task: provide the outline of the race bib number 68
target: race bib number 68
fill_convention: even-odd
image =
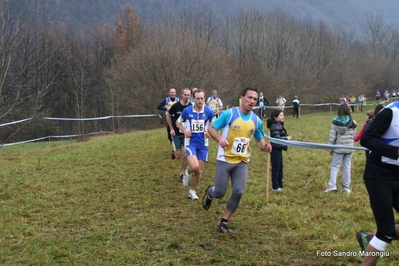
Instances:
[[[233,144],[232,150],[230,151],[234,154],[241,155],[247,154],[248,147],[250,143],[250,138],[235,138]]]

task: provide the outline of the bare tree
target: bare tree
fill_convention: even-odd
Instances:
[[[48,91],[56,82],[56,71],[49,66],[54,54],[56,47],[51,44],[47,29],[39,30],[34,15],[35,11],[35,7],[27,5],[27,9],[19,9],[23,5],[18,5],[9,1],[0,0],[0,118],[6,120],[16,120],[29,117],[34,118],[37,116],[37,112],[43,109],[43,100]],[[23,134],[22,128],[26,128],[27,133],[32,129],[26,127],[30,122],[21,125],[17,124],[13,127],[12,132],[8,137],[12,137],[18,133],[19,135]],[[27,10],[31,7],[34,10]]]
[[[20,17],[12,16],[9,12],[10,5],[9,1],[1,0],[0,3],[0,118],[3,117],[9,113],[15,105],[19,98],[20,90],[16,85],[16,81],[21,73],[12,72],[12,64],[15,57],[17,48],[24,39],[27,33],[26,29],[28,21]],[[23,72],[26,65],[21,67]]]
[[[399,35],[398,30],[387,24],[385,22],[382,15],[368,15],[366,19],[366,25],[363,29],[362,33],[363,33],[364,42],[366,45],[366,51],[362,66],[364,77],[369,85],[367,89],[370,91],[380,90],[382,91],[396,89],[398,85],[399,81],[397,74],[399,70],[398,54],[399,48]]]
[[[156,106],[165,96],[169,87],[175,87],[178,91],[185,87],[197,87],[205,89],[209,94],[212,89],[217,89],[222,97],[234,88],[234,72],[227,58],[217,45],[217,28],[211,13],[201,12],[187,13],[177,20],[164,19],[158,27],[147,30],[138,48],[134,49],[122,58],[118,62],[109,72],[112,79],[114,89],[118,90],[117,94],[125,96],[124,100],[121,96],[118,101],[119,110],[140,113],[156,111]]]

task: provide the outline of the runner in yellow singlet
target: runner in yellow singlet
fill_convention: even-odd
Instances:
[[[223,108],[223,104],[220,98],[218,98],[218,95],[216,90],[213,90],[212,92],[212,96],[208,98],[206,104],[214,113],[215,114],[215,118],[219,117],[219,113]]]
[[[271,145],[266,143],[263,137],[262,121],[252,110],[257,103],[258,93],[256,89],[251,88],[247,88],[241,93],[242,104],[238,107],[234,107],[223,112],[220,117],[211,123],[208,132],[214,140],[216,140],[219,144],[216,166],[215,185],[208,187],[202,200],[203,207],[206,211],[209,209],[213,198],[220,198],[224,196],[226,192],[229,179],[231,180],[232,188],[232,193],[227,203],[226,208],[222,217],[218,224],[219,231],[227,233],[233,232],[227,225],[227,223],[239,205],[242,196],[247,183],[248,167],[249,158],[251,153],[250,143],[252,138],[255,138],[257,146],[260,150],[271,153]],[[222,130],[222,134],[218,134],[218,130]]]

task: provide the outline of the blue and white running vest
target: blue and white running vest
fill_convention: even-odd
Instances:
[[[399,147],[399,101],[395,101],[384,108],[388,108],[392,110],[392,118],[390,126],[386,132],[380,137],[381,140],[389,145],[396,146],[394,147]],[[384,163],[391,164],[399,166],[399,161],[383,156],[382,155],[381,160]]]

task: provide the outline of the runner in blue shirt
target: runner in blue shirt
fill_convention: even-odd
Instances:
[[[201,178],[203,166],[208,159],[208,149],[209,135],[207,130],[214,115],[213,111],[209,107],[205,106],[205,95],[203,90],[199,89],[193,94],[195,104],[184,109],[180,116],[176,122],[177,127],[185,134],[185,144],[186,154],[189,165],[185,172],[183,179],[183,185],[187,187],[192,173],[193,177],[191,183],[191,188],[189,191],[189,197],[194,200],[199,199],[195,191]]]
[[[176,92],[175,88],[170,88],[169,91],[169,97],[166,97],[157,107],[157,109],[165,112],[165,120],[166,120],[166,116],[168,112],[172,105],[180,101],[181,100],[177,97],[176,96]],[[170,134],[170,129],[168,124],[167,121],[166,121],[166,125],[167,135],[170,142],[170,147],[173,148],[172,145],[172,137]],[[172,154],[173,156],[173,152],[172,150]]]

